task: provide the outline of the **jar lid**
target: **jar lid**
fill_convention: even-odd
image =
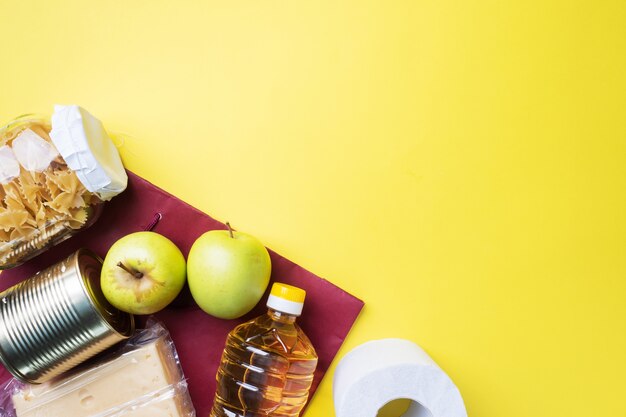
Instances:
[[[127,176],[117,149],[108,135],[100,121],[84,109],[76,105],[56,105],[51,120],[52,128],[50,136],[55,146],[67,164],[76,174],[87,190],[96,194],[103,200],[109,200],[124,190],[127,185]]]

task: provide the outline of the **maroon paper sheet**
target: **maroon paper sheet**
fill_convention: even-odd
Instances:
[[[31,276],[36,272],[68,256],[78,248],[85,247],[104,257],[108,249],[116,240],[129,233],[146,229],[161,215],[160,219],[153,230],[170,238],[186,256],[195,239],[208,230],[226,228],[223,224],[129,171],[129,182],[127,190],[106,204],[100,219],[93,226],[23,265],[0,273],[0,289],[3,290]],[[264,313],[267,293],[252,312],[238,320],[224,320],[215,318],[205,313],[196,305],[186,286],[180,296],[167,308],[155,315],[168,327],[177,348],[185,375],[188,380],[190,393],[198,416],[208,415],[213,402],[216,382],[215,376],[227,334],[238,324]],[[303,314],[297,321],[313,343],[319,356],[319,361],[311,390],[312,396],[362,308],[363,302],[329,282],[317,276],[270,250],[272,265],[272,281],[279,281],[298,286],[308,291]],[[0,366],[0,382],[4,382],[12,376]],[[146,317],[140,317],[140,324],[145,322]]]

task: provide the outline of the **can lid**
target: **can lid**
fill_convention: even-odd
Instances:
[[[282,283],[277,282],[273,284],[267,303],[268,307],[281,312],[298,316],[301,314],[306,295],[306,291],[297,287]]]
[[[135,328],[134,316],[118,309],[113,306],[108,302],[103,293],[100,284],[100,278],[102,265],[102,261],[97,255],[90,251],[84,248],[78,250],[75,254],[76,270],[80,272],[85,291],[86,291],[95,309],[110,326],[112,330],[123,338],[127,338],[131,336]]]

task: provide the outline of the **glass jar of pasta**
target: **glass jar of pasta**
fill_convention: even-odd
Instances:
[[[97,128],[102,127],[98,120],[78,106],[57,106],[51,122],[43,118],[29,115],[20,117],[0,128],[0,269],[12,268],[30,259],[94,223],[102,210],[102,203],[125,188],[127,179],[117,150],[104,131],[100,132]],[[99,184],[94,185],[94,170],[104,182],[106,187]]]

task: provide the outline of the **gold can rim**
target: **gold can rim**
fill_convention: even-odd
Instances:
[[[80,248],[73,254],[72,265],[79,275],[82,288],[94,309],[100,316],[110,329],[122,339],[127,339],[132,335],[135,329],[135,320],[132,314],[121,311],[110,304],[102,292],[100,285],[100,274],[103,260],[91,250],[84,248]]]

